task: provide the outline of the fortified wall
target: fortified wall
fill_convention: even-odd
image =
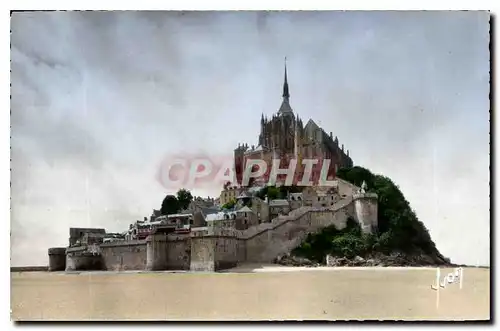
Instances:
[[[70,271],[79,270],[185,270],[211,272],[230,268],[244,262],[257,262],[270,263],[279,255],[289,252],[299,245],[311,233],[316,233],[325,227],[333,225],[338,229],[345,228],[348,217],[355,219],[361,226],[363,232],[370,233],[377,227],[377,195],[373,193],[366,193],[363,189],[357,190],[347,185],[341,189],[347,193],[331,207],[316,207],[304,206],[294,210],[285,216],[280,215],[269,222],[253,226],[245,230],[228,229],[215,227],[196,228],[188,234],[168,234],[160,233],[151,235],[145,240],[126,241],[87,245],[65,248],[49,248],[49,270],[55,271],[62,270]]]

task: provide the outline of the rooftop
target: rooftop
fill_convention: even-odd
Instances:
[[[247,206],[245,206],[240,209],[236,211],[238,212],[254,212]]]
[[[230,219],[232,218],[231,216],[235,217],[237,213],[233,212],[217,212],[219,213],[210,214],[206,216],[205,220],[208,222],[215,221],[224,220],[228,218]]]
[[[289,206],[289,204],[288,200],[284,199],[274,199],[276,200],[272,200],[269,202],[269,206],[271,207],[288,206]]]

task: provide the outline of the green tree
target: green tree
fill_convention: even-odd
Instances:
[[[266,195],[269,200],[278,199],[280,195],[280,190],[274,186],[268,186]]]
[[[236,204],[237,201],[234,199],[232,199],[225,204],[220,207],[223,209],[229,209],[233,208]]]
[[[182,210],[187,209],[189,205],[193,200],[193,196],[192,196],[191,192],[185,189],[180,189],[177,193],[177,198],[179,206],[179,209]]]
[[[266,198],[268,189],[268,186],[265,186],[261,188],[256,194],[256,196],[263,200]]]
[[[162,203],[160,211],[162,215],[168,215],[177,213],[179,210],[179,202],[175,195],[167,195],[164,199]]]

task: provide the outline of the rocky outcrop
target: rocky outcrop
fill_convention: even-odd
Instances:
[[[274,260],[274,263],[287,266],[303,266],[312,267],[319,266],[319,264],[312,261],[306,258],[299,257],[288,254],[283,255],[279,256]]]
[[[385,255],[380,253],[372,254],[364,258],[357,256],[353,258],[327,256],[325,260],[326,266],[363,266],[367,267],[374,266],[388,267],[393,266],[413,266],[417,267],[432,266],[454,266],[449,260],[438,256],[432,256],[423,254],[417,255],[407,255],[400,252],[396,252],[389,255]]]
[[[364,258],[359,256],[352,258],[333,256],[329,256],[325,257],[325,265],[332,267],[373,267],[412,266],[416,267],[435,266],[445,266],[454,267],[455,265],[451,264],[449,260],[438,256],[431,256],[423,254],[417,255],[406,255],[400,252],[396,252],[389,255],[378,253],[370,255]],[[277,257],[274,262],[281,265],[292,266],[307,266],[312,267],[321,265],[306,258],[286,254]]]

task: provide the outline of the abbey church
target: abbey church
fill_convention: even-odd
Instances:
[[[277,113],[268,118],[262,115],[261,120],[261,127],[257,146],[250,147],[246,144],[241,144],[234,150],[234,157],[236,176],[239,183],[241,183],[244,166],[247,159],[257,159],[266,160],[270,166],[272,159],[282,159],[281,169],[286,166],[287,160],[296,159],[298,172],[302,172],[301,166],[303,159],[316,159],[320,160],[331,159],[329,177],[338,169],[344,167],[352,167],[353,163],[349,155],[349,151],[344,149],[344,145],[339,145],[339,139],[331,133],[328,134],[311,119],[304,126],[302,120],[294,112],[290,104],[290,95],[287,76],[286,62],[283,89],[283,101]]]

